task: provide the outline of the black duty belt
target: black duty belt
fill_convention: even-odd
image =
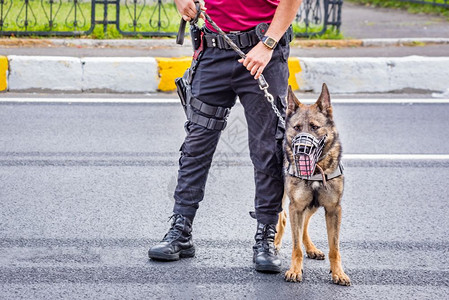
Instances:
[[[256,34],[255,30],[251,30],[251,31],[239,33],[232,34],[228,34],[229,38],[240,48],[252,47],[258,43],[259,39]],[[220,49],[232,49],[222,36],[215,33],[211,33],[205,32],[204,36],[205,40],[206,47],[216,47]]]
[[[255,46],[260,40],[257,35],[255,30],[250,30],[250,31],[235,33],[231,33],[227,34],[230,39],[240,48],[243,48]],[[232,49],[222,36],[218,34],[213,32],[206,28],[204,28],[204,39],[206,47],[214,47],[227,50]],[[292,31],[291,26],[280,40],[279,43],[281,45],[285,45],[291,42],[292,36]]]

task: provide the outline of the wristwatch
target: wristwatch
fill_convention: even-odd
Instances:
[[[268,36],[263,36],[261,40],[264,45],[270,49],[272,49],[272,50],[276,47],[277,43],[278,42],[274,39]]]

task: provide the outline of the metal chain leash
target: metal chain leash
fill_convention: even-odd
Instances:
[[[269,86],[263,75],[261,74],[258,79],[259,88],[264,91],[264,95],[267,100],[271,105],[273,110],[279,119],[281,123],[285,129],[285,121],[281,113],[275,104],[273,95],[267,90]],[[212,26],[225,40],[229,45],[241,58],[245,59],[246,55],[222,30],[210,17],[206,12],[202,11],[203,14],[207,20]]]

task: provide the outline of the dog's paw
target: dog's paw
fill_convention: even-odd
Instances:
[[[319,260],[323,260],[325,259],[325,255],[321,250],[317,249],[312,249],[314,250],[306,251],[308,258]]]
[[[292,282],[301,282],[302,280],[302,270],[297,271],[295,270],[289,269],[291,270],[286,271],[285,276],[285,281]]]
[[[344,286],[350,286],[351,284],[350,278],[342,271],[339,272],[333,273],[332,274],[332,280],[334,284],[336,284]]]

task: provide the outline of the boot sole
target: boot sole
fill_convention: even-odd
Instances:
[[[195,248],[190,248],[173,254],[169,254],[157,252],[152,252],[151,250],[148,252],[149,258],[156,260],[165,261],[176,261],[180,259],[181,258],[187,258],[194,257],[195,255]]]
[[[281,268],[280,266],[266,265],[259,265],[255,264],[255,270],[259,272],[268,273],[279,273],[281,272]]]

